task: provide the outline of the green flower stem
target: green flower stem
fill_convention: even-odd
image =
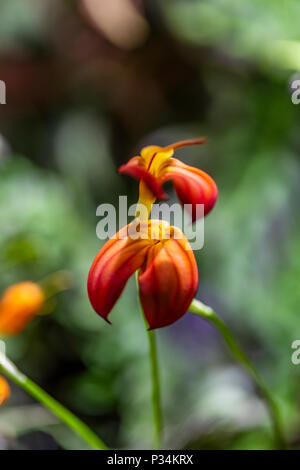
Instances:
[[[38,401],[44,405],[50,410],[70,428],[78,434],[84,440],[88,443],[91,448],[98,450],[104,450],[108,448],[106,446],[91,429],[72,413],[50,396],[40,387],[18,370],[16,366],[9,360],[3,352],[0,352],[0,371]]]
[[[145,317],[138,293],[138,301],[144,320],[147,330],[148,341],[149,347],[149,354],[151,370],[152,388],[152,404],[153,408],[154,428],[154,445],[155,449],[161,449],[162,445],[162,433],[163,425],[161,405],[160,385],[158,361],[156,344],[155,331],[153,330],[149,330],[149,326]],[[138,290],[138,274],[136,273],[137,292]]]
[[[235,358],[249,374],[260,391],[261,394],[269,411],[270,417],[273,425],[274,439],[276,448],[284,449],[286,448],[286,444],[282,428],[280,416],[278,408],[270,393],[267,388],[255,367],[243,351],[236,340],[229,328],[219,316],[215,313],[213,309],[197,300],[195,298],[188,309],[192,313],[200,316],[216,327],[219,332],[222,336],[230,351]]]
[[[155,449],[161,449],[162,443],[162,416],[161,405],[160,390],[159,377],[158,364],[156,342],[155,333],[153,330],[147,331],[149,346],[149,353],[151,366],[152,388],[152,394],[153,412],[155,432]]]

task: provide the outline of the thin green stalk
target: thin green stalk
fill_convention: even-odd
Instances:
[[[152,404],[153,408],[154,428],[154,445],[155,449],[161,449],[162,445],[162,433],[163,425],[161,403],[160,387],[159,372],[157,352],[155,333],[155,330],[148,330],[149,326],[145,317],[143,309],[138,294],[138,300],[140,307],[145,323],[147,329],[147,333],[149,346],[149,355],[151,371],[152,387]],[[137,280],[137,273],[136,275],[136,282]],[[137,289],[138,287],[138,281],[137,283]]]
[[[72,413],[50,396],[40,387],[18,370],[16,366],[9,360],[3,352],[0,352],[0,371],[4,374],[38,401],[44,405],[50,410],[70,428],[74,431],[94,449],[99,450],[104,450],[108,448],[106,446],[91,429]]]
[[[162,418],[161,405],[160,390],[159,379],[158,364],[156,342],[155,333],[153,330],[147,331],[149,346],[149,354],[151,366],[152,388],[152,394],[153,412],[155,432],[155,448],[161,449],[162,443]]]
[[[195,299],[194,299],[189,308],[190,312],[200,316],[215,326],[222,336],[230,351],[235,358],[249,374],[260,391],[261,394],[269,411],[270,417],[272,422],[275,444],[276,448],[285,449],[286,445],[281,423],[280,414],[277,406],[266,386],[255,367],[241,348],[229,328],[220,317],[216,314],[212,308]]]

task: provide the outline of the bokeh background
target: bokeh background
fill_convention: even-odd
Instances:
[[[292,342],[300,337],[300,184],[300,107],[291,103],[290,82],[300,68],[299,0],[257,0],[238,2],[231,0],[68,0],[0,0],[0,79],[7,83],[7,104],[0,106],[0,289],[22,280],[38,281],[59,270],[68,270],[73,284],[54,298],[48,314],[35,318],[22,334],[7,341],[7,354],[33,379],[84,420],[113,448],[151,448],[152,436],[151,386],[144,324],[136,301],[135,280],[131,279],[111,315],[112,326],[107,325],[92,310],[86,294],[86,278],[91,263],[102,242],[96,238],[96,207],[103,202],[118,205],[118,195],[128,195],[130,204],[137,201],[137,181],[117,175],[117,168],[147,144],[168,144],[177,140],[202,135],[209,137],[206,147],[181,149],[176,156],[210,173],[219,186],[219,202],[205,221],[205,246],[196,253],[200,276],[198,298],[211,305],[230,326],[258,368],[278,402],[291,446],[300,449],[300,366],[291,364]],[[215,449],[269,449],[273,446],[268,417],[256,389],[230,356],[217,333],[201,319],[188,314],[175,324],[157,332],[161,369],[166,448]],[[0,449],[82,449],[85,444],[26,394],[12,385],[11,399],[0,410]]]

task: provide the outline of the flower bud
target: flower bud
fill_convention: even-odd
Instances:
[[[45,296],[42,290],[38,284],[29,281],[25,281],[11,286],[5,290],[0,300],[0,334],[9,335],[15,335],[23,331],[35,315],[38,314],[44,304]]]
[[[0,406],[4,404],[8,399],[10,395],[10,388],[8,383],[4,377],[2,376],[0,376]]]

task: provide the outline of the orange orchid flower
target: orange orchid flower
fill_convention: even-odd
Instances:
[[[32,282],[26,281],[11,286],[5,290],[0,300],[0,334],[9,335],[15,335],[23,331],[34,316],[40,312],[45,300],[45,296],[41,288],[38,284]]]
[[[10,387],[8,383],[4,377],[2,376],[0,376],[0,406],[4,404],[8,399],[10,395]]]
[[[188,241],[182,232],[178,229],[161,220],[149,220],[145,222],[139,222],[139,233],[137,237],[131,236],[130,229],[134,222],[123,228],[101,248],[91,267],[88,278],[88,292],[90,301],[96,312],[108,322],[107,317],[121,294],[129,278],[135,271],[139,270],[138,276],[139,294],[144,313],[150,329],[163,327],[173,323],[185,314],[196,293],[198,282],[198,271],[196,262]]]
[[[216,184],[212,178],[205,172],[197,168],[188,165],[173,157],[174,151],[179,148],[187,146],[205,144],[206,138],[199,138],[181,141],[165,147],[153,146],[149,146],[142,149],[140,156],[136,156],[130,159],[127,164],[122,165],[119,169],[119,174],[127,174],[132,176],[140,181],[140,193],[139,204],[143,204],[147,209],[149,214],[153,203],[158,198],[162,199],[166,198],[162,185],[165,181],[172,180],[178,197],[182,205],[189,204],[191,208],[192,221],[196,221],[197,215],[196,208],[198,204],[204,204],[204,215],[208,214],[214,206],[218,196],[218,192]]]

